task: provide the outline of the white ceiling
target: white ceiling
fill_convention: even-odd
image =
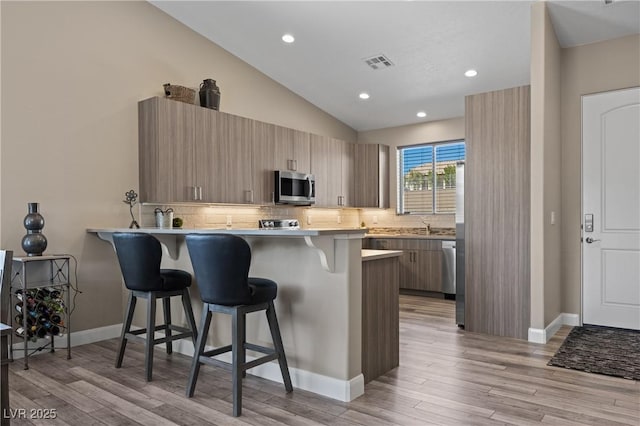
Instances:
[[[530,9],[532,1],[397,1],[379,1],[150,1],[157,7],[356,130],[361,131],[463,116],[465,95],[528,84],[530,77]],[[595,42],[640,32],[640,0],[616,1],[610,5],[593,1],[550,1],[549,9],[560,44],[564,47]],[[362,59],[383,53],[394,63],[393,67],[372,71]],[[285,33],[294,34],[296,42],[287,45],[280,38]],[[478,76],[470,80],[462,74],[469,68],[478,69]],[[370,100],[360,100],[357,95],[363,91],[370,94]],[[415,117],[418,111],[427,111],[427,118]]]

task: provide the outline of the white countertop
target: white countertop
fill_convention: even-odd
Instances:
[[[363,263],[365,261],[377,260],[380,259],[398,257],[403,255],[403,251],[397,250],[380,250],[366,249],[362,249],[361,254]]]
[[[327,236],[339,235],[344,238],[363,238],[368,229],[364,228],[356,228],[346,229],[342,228],[328,229],[268,229],[250,228],[246,229],[206,228],[200,228],[196,229],[192,228],[163,228],[148,227],[139,229],[121,228],[88,228],[86,232],[99,233],[130,232],[139,232],[156,234],[175,235],[183,235],[197,233],[214,233],[229,234],[245,236],[289,237],[304,237]]]

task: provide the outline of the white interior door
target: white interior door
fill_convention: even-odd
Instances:
[[[582,99],[582,126],[583,240],[582,253],[583,275],[583,323],[633,329],[640,329],[640,87],[585,96]]]

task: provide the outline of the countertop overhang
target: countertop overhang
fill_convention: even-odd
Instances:
[[[330,272],[335,272],[335,246],[336,240],[363,239],[367,231],[366,228],[357,228],[346,229],[342,228],[330,229],[262,229],[253,228],[247,229],[235,229],[203,228],[194,229],[184,228],[161,228],[150,227],[137,229],[125,228],[88,228],[87,232],[96,234],[101,239],[113,243],[112,235],[117,232],[140,233],[146,233],[154,235],[166,248],[169,255],[172,259],[178,259],[180,242],[185,235],[192,234],[228,234],[251,238],[302,238],[308,247],[316,250],[320,258],[321,263],[324,269]]]
[[[399,250],[380,250],[366,249],[362,249],[361,254],[363,262],[368,261],[377,260],[387,258],[399,257],[403,255],[403,251]]]
[[[230,229],[224,228],[166,228],[147,227],[138,229],[130,228],[88,228],[87,232],[94,233],[109,232],[107,233],[122,232],[135,232],[148,233],[158,235],[184,235],[198,233],[208,234],[213,233],[228,234],[244,236],[296,237],[314,236],[326,236],[330,235],[336,238],[363,238],[367,232],[367,228],[348,228],[312,229],[271,229],[249,228]]]

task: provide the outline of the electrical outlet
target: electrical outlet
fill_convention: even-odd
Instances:
[[[309,216],[308,214],[306,219],[307,225],[311,225],[312,221],[310,214]]]
[[[341,215],[338,215],[337,218],[337,223],[340,224],[342,223],[342,219]]]
[[[227,215],[226,218],[226,224],[227,226],[231,226],[232,224],[232,217],[231,215]]]
[[[373,224],[377,224],[378,222],[378,216],[376,215],[374,215],[372,219],[373,223]]]
[[[551,225],[555,225],[556,222],[555,211],[551,211],[550,216],[550,221]]]

